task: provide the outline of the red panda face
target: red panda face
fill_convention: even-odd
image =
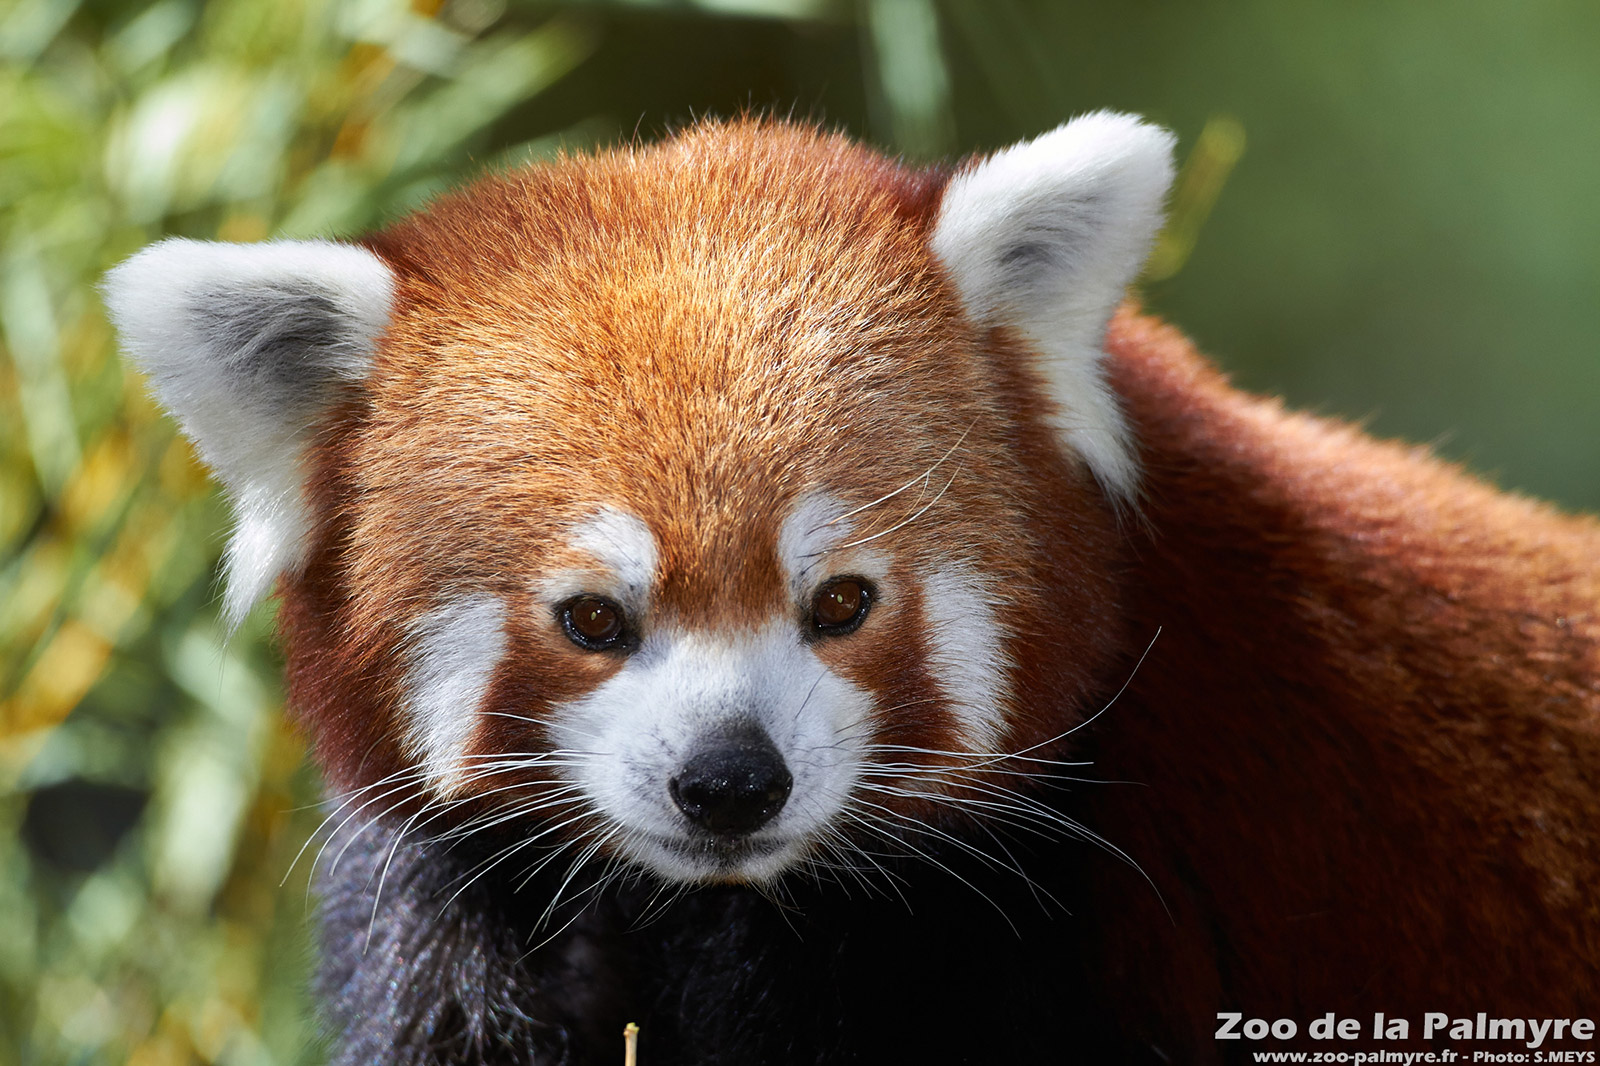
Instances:
[[[883,744],[993,754],[1006,743],[1010,679],[995,611],[1039,610],[1015,573],[1032,548],[1013,491],[1021,473],[1001,437],[1000,397],[972,356],[976,340],[925,247],[925,224],[868,174],[831,175],[852,185],[833,202],[730,163],[709,187],[705,168],[665,159],[622,182],[604,166],[513,190],[517,225],[530,236],[493,276],[435,286],[399,273],[397,310],[374,367],[368,410],[348,458],[351,486],[336,506],[355,518],[344,560],[358,615],[398,629],[393,653],[405,675],[395,729],[407,764],[423,767],[431,792],[453,798],[530,782],[515,799],[599,816],[594,838],[671,878],[770,877],[814,851],[864,786],[862,771]],[[447,242],[448,217],[415,221],[377,244],[405,264],[415,243]],[[591,204],[600,237],[576,232],[555,206],[579,196]],[[506,751],[542,753],[523,768],[502,765]],[[678,218],[660,203],[690,204]],[[395,603],[422,608],[396,619]]]
[[[277,244],[221,280],[192,260],[243,256],[173,241],[122,267],[109,286],[126,339],[234,494],[242,518],[232,557],[237,609],[278,571],[293,699],[335,787],[368,817],[394,811],[422,826],[512,825],[586,855],[619,855],[670,880],[768,880],[808,862],[849,864],[862,843],[907,837],[937,808],[999,795],[985,773],[1009,754],[1049,742],[1095,680],[1114,642],[1114,500],[1132,493],[1132,452],[1098,369],[1099,336],[1150,235],[1165,177],[1165,135],[1116,116],[1093,116],[1066,139],[1066,169],[1019,150],[946,179],[908,173],[837,138],[761,123],[702,127],[660,147],[564,162],[483,182],[357,247]],[[1131,208],[1110,145],[1155,158]],[[143,327],[138,298],[176,273],[167,316]]]

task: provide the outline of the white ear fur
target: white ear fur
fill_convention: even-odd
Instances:
[[[301,565],[309,523],[302,458],[308,432],[344,388],[362,381],[370,365],[377,337],[388,324],[394,281],[387,265],[366,249],[324,241],[278,241],[245,245],[170,239],[146,248],[108,273],[102,292],[126,354],[150,378],[154,395],[175,417],[229,493],[238,521],[227,551],[226,615],[235,625],[282,571]]]
[[[1136,494],[1137,471],[1128,429],[1102,369],[1105,328],[1125,289],[1140,269],[1162,220],[1162,202],[1172,179],[1172,134],[1127,115],[1099,111],[1078,118],[1042,136],[1001,151],[952,179],[945,192],[930,247],[956,284],[969,315],[981,326],[1009,325],[1036,348],[1056,408],[1050,419],[1066,445],[1082,457],[1106,491],[1122,501]]]

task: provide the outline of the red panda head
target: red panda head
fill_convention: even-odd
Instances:
[[[335,789],[373,817],[394,809],[424,824],[510,824],[633,860],[672,880],[761,880],[881,835],[904,837],[939,807],[982,798],[1001,756],[1047,743],[1090,710],[1116,644],[1116,509],[1137,491],[1133,446],[1100,367],[1106,323],[1151,240],[1170,173],[1168,134],[1124,116],[1100,113],[949,174],[908,171],[838,137],[773,123],[704,124],[660,145],[568,159],[484,180],[356,246],[317,241],[234,246],[168,240],[113,271],[106,294],[126,346],[229,491],[239,520],[228,554],[228,611],[235,619],[277,579],[293,701]]]

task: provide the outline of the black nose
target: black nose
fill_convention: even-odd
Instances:
[[[693,822],[717,835],[733,836],[751,833],[774,818],[785,804],[794,781],[781,756],[764,732],[754,730],[713,739],[686,762],[680,773],[669,781],[669,792],[680,810]]]

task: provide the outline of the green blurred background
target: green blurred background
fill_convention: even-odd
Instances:
[[[227,519],[192,457],[119,364],[93,285],[106,267],[164,233],[226,239],[351,234],[399,214],[477,170],[660,131],[696,116],[759,108],[819,119],[917,159],[997,147],[1097,106],[1139,111],[1177,130],[1186,162],[1169,227],[1144,284],[1147,305],[1183,325],[1242,383],[1436,447],[1504,484],[1586,509],[1600,502],[1600,6],[1586,0],[1405,4],[1112,0],[636,0],[629,2],[366,0],[331,6],[295,0],[0,0],[0,1044],[0,1063],[293,1063],[320,1059],[309,1018],[306,865],[293,856],[315,825],[316,782],[282,716],[268,607],[229,640],[218,622],[216,564]]]

